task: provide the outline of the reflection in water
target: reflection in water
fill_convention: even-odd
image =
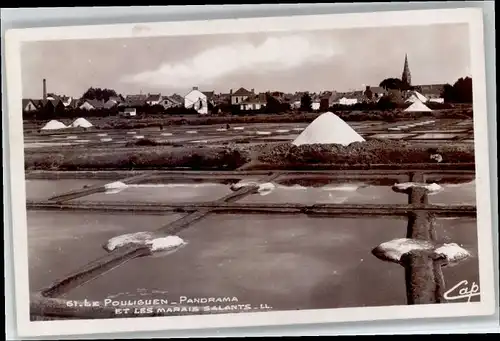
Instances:
[[[281,203],[314,204],[318,203],[325,204],[406,204],[408,199],[406,195],[402,195],[393,191],[390,186],[395,183],[395,179],[385,179],[377,181],[356,182],[336,181],[329,179],[316,178],[312,179],[304,178],[298,178],[294,179],[287,179],[274,183],[275,188],[269,193],[265,197],[257,195],[250,195],[239,200],[243,203]]]

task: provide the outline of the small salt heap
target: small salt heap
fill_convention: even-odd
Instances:
[[[104,185],[105,193],[110,194],[115,194],[120,192],[129,187],[128,186],[128,185],[122,182],[118,181],[110,183]]]
[[[43,130],[55,130],[64,129],[68,127],[63,123],[59,121],[55,120],[51,120],[40,129]]]
[[[443,190],[443,188],[438,184],[434,183],[430,184],[424,183],[408,182],[404,182],[406,183],[397,183],[393,185],[393,190],[397,192],[407,192],[409,189],[414,188],[423,188],[430,194],[435,194]]]
[[[307,127],[291,144],[298,146],[312,144],[337,144],[348,145],[354,142],[365,142],[364,138],[361,136],[343,120],[339,117],[331,112],[326,112],[319,116],[310,124]]]
[[[89,122],[89,121],[84,118],[77,118],[71,125],[72,127],[76,127],[89,128],[94,126]]]
[[[141,245],[149,247],[151,252],[168,251],[172,251],[186,244],[183,239],[177,236],[173,236],[157,237],[150,232],[138,232],[136,233],[126,234],[111,238],[104,246],[105,250],[109,252],[113,251],[118,248],[129,245]]]

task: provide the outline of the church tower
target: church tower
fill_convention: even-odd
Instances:
[[[405,54],[404,69],[403,68],[402,78],[402,82],[404,83],[408,83],[406,84],[411,85],[411,75],[408,63],[407,54]]]

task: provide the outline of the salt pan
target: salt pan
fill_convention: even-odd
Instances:
[[[365,140],[341,118],[331,112],[326,112],[318,117],[294,140],[292,144],[297,146],[311,144],[337,144],[348,145],[354,142],[364,142]]]

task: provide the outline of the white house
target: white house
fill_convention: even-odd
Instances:
[[[157,105],[161,103],[162,98],[161,94],[148,94],[148,96],[146,100],[146,103],[151,106]]]
[[[255,95],[254,88],[250,91],[249,91],[242,87],[233,93],[231,88],[230,92],[231,104],[234,105],[238,105],[250,98],[253,98]]]
[[[444,99],[442,98],[431,98],[430,97],[429,102],[440,103],[444,103]]]
[[[130,108],[124,108],[123,110],[123,114],[126,116],[136,116],[137,110],[136,112],[136,108],[128,107]]]
[[[353,105],[359,102],[358,101],[356,98],[351,98],[343,97],[339,99],[338,103],[341,105]]]
[[[169,96],[162,96],[162,97],[159,103],[157,103],[165,108],[163,109],[168,109],[173,107],[182,106],[182,104],[180,104],[173,98]]]
[[[208,98],[206,94],[198,90],[198,87],[194,87],[189,93],[184,96],[184,107],[188,109],[192,108],[202,115],[208,115]]]
[[[266,106],[267,103],[265,94],[259,94],[258,96],[254,96],[250,98],[248,98],[240,104],[240,110],[259,110]]]
[[[313,110],[319,110],[320,108],[321,103],[320,100],[314,100],[311,104],[312,111]]]
[[[36,111],[37,110],[37,106],[35,102],[33,100],[29,99],[23,99],[23,111],[28,112],[32,111]]]

